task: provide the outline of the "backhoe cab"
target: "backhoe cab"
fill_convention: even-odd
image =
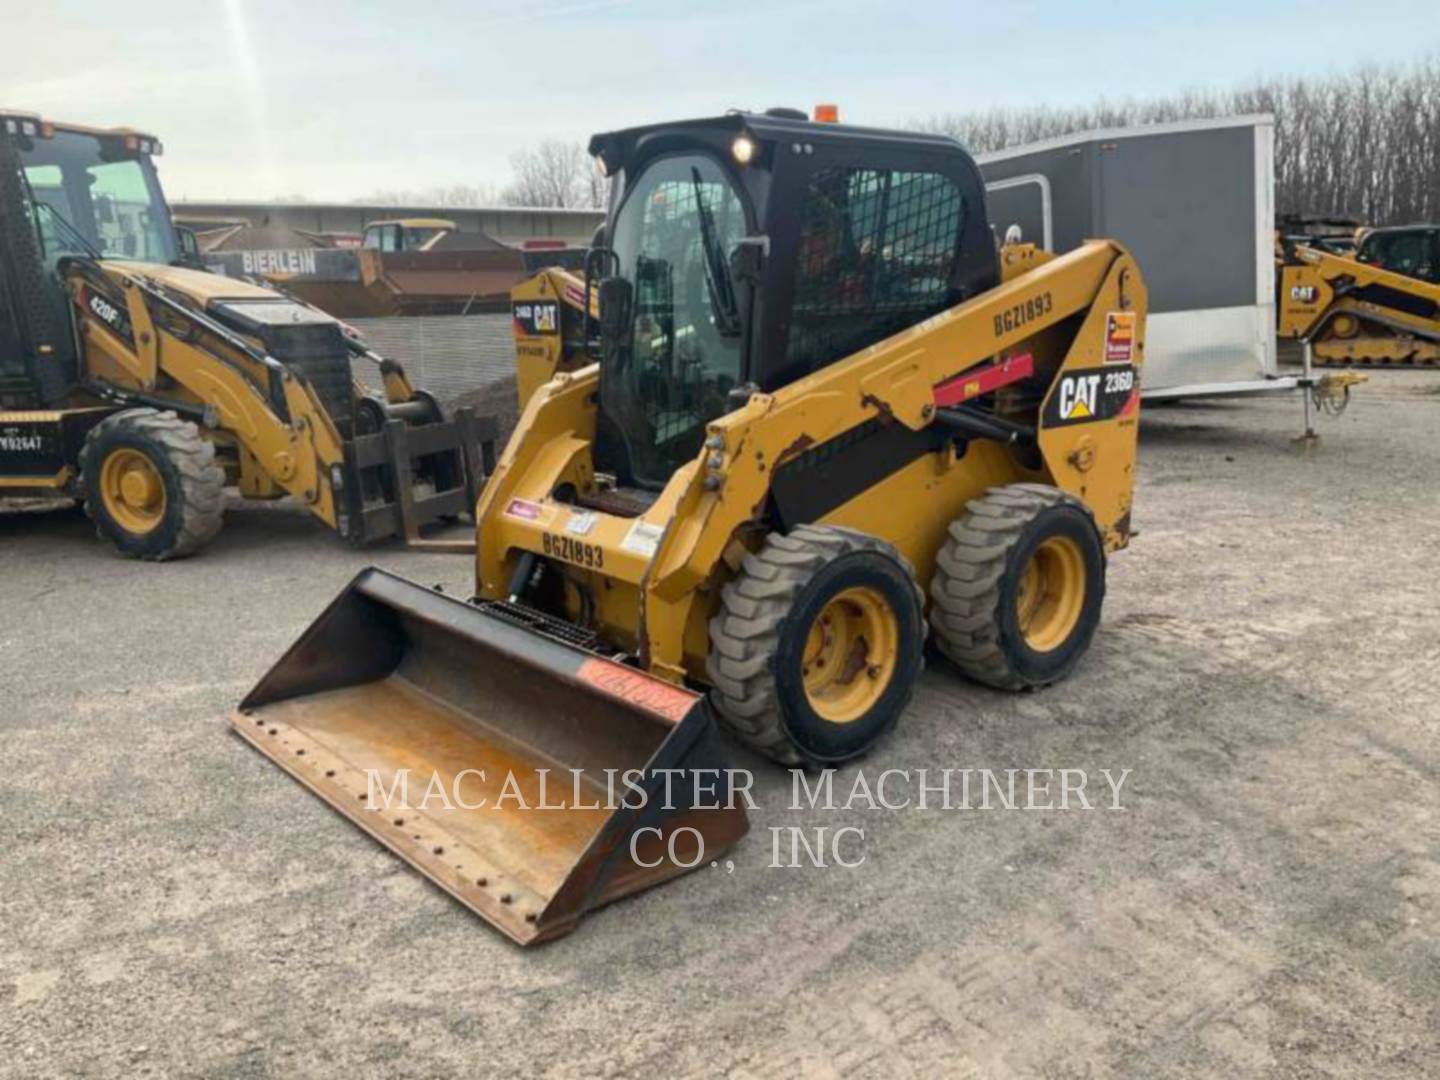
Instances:
[[[220,528],[223,487],[234,484],[246,498],[290,497],[346,537],[358,541],[417,534],[420,523],[467,512],[474,502],[483,432],[477,424],[446,421],[433,398],[411,387],[400,365],[374,355],[343,323],[277,292],[192,269],[194,254],[183,251],[153,165],[161,144],[142,132],[52,123],[34,115],[0,112],[0,496],[82,498],[99,531],[125,555],[159,560],[189,554],[205,544]],[[352,356],[374,362],[384,393],[373,393],[352,374]]]
[[[959,144],[941,137],[847,127],[782,112],[667,124],[598,135],[589,145],[613,183],[603,242],[591,253],[584,281],[532,282],[514,302],[521,354],[560,371],[533,392],[477,507],[477,595],[467,603],[371,570],[354,581],[242,703],[236,729],[314,791],[521,943],[567,931],[587,909],[711,860],[744,831],[744,808],[715,795],[713,715],[749,746],[781,762],[821,767],[869,752],[905,712],[921,668],[926,636],[967,676],[1000,689],[1038,688],[1066,676],[1082,658],[1099,623],[1108,554],[1128,544],[1147,296],[1134,260],[1114,241],[1091,241],[1059,258],[1020,244],[995,250],[978,168]],[[469,805],[506,806],[506,815],[452,806],[396,814],[367,802],[366,777],[391,785],[406,771],[464,785]],[[526,814],[503,798],[506,783],[531,796],[572,771],[586,806]],[[605,799],[616,776],[634,776],[639,799]]]

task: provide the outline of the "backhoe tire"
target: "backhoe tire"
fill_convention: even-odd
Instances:
[[[951,524],[938,556],[931,588],[930,623],[937,649],[971,678],[994,688],[1017,690],[1048,685],[1066,676],[1087,650],[1097,626],[1104,597],[1106,561],[1101,536],[1088,509],[1080,501],[1055,488],[1038,484],[1017,484],[994,488],[968,503],[964,514]]]
[[[179,418],[174,412],[135,407],[110,416],[90,431],[81,454],[81,481],[86,509],[100,535],[127,557],[157,561],[185,557],[200,549],[218,533],[222,524],[224,470],[216,464],[214,446],[200,435],[197,425]]]
[[[862,532],[807,524],[786,534],[772,533],[759,551],[746,556],[738,575],[722,588],[720,608],[711,620],[708,667],[712,704],[726,726],[744,743],[775,760],[788,765],[824,766],[864,755],[894,724],[909,702],[922,667],[925,630],[922,596],[909,563],[890,544]]]

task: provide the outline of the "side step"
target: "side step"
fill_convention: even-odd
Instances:
[[[744,809],[726,799],[726,766],[715,725],[701,696],[652,676],[541,635],[478,608],[373,568],[362,571],[247,696],[231,719],[237,732],[315,794],[516,942],[529,945],[567,933],[589,910],[709,863],[749,829]]]

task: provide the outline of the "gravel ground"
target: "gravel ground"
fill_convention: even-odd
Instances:
[[[517,949],[317,801],[228,731],[225,717],[245,690],[356,570],[371,561],[464,591],[470,571],[465,558],[347,549],[294,512],[242,508],[200,558],[159,567],[112,558],[76,512],[0,516],[4,552],[0,909],[0,1075],[553,1075],[927,1076],[1440,1076],[1440,797],[1440,627],[1437,623],[1440,372],[1381,373],[1311,449],[1297,448],[1298,400],[1230,402],[1151,409],[1144,422],[1135,544],[1113,560],[1105,619],[1089,657],[1065,685],[1022,697],[986,691],[932,665],[904,722],[864,768],[872,780],[881,768],[1011,768],[1128,770],[1118,810],[939,810],[788,810],[790,776],[735,749],[735,762],[758,771],[752,835],[722,864],[592,915],[573,936],[535,951]],[[769,827],[862,827],[859,868],[772,869]],[[857,769],[835,777],[848,793]]]

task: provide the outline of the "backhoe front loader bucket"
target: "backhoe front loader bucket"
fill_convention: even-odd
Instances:
[[[590,909],[708,863],[746,833],[745,792],[729,781],[713,721],[699,695],[519,625],[516,609],[463,603],[373,568],[359,574],[248,695],[232,719],[238,732],[312,791],[515,941],[528,945],[566,933]]]

